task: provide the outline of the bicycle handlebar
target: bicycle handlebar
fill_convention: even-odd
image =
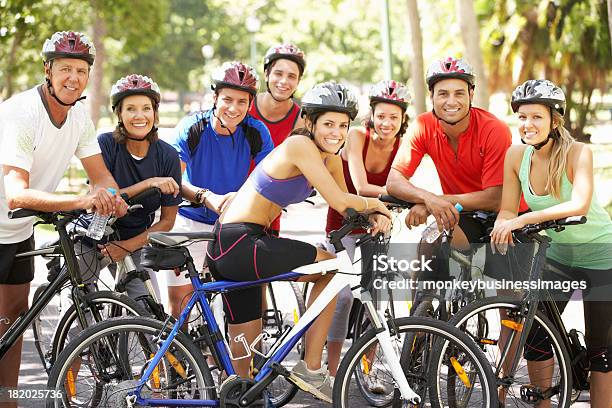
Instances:
[[[519,229],[514,231],[530,235],[535,234],[547,229],[553,229],[558,232],[564,230],[565,226],[572,225],[577,225],[586,223],[587,219],[586,216],[572,216],[554,220],[552,220],[534,224],[529,224]]]

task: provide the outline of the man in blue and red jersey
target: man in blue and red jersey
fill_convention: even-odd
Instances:
[[[471,218],[460,217],[454,204],[460,203],[464,210],[480,210],[497,211],[501,201],[505,154],[511,143],[511,134],[508,126],[486,110],[472,107],[475,79],[472,67],[462,59],[448,57],[430,64],[427,74],[427,81],[433,107],[432,111],[419,115],[406,134],[394,161],[387,182],[387,190],[391,195],[417,204],[411,209],[406,218],[406,226],[411,227],[425,223],[429,215],[433,215],[439,227],[448,230],[453,229],[452,246],[466,250],[470,243],[479,243],[486,232],[487,226]],[[438,195],[415,186],[410,180],[425,154],[432,158],[440,179],[443,195]],[[494,272],[489,265],[493,257],[488,254],[484,272],[492,277]],[[521,202],[521,211],[527,211],[526,203]]]

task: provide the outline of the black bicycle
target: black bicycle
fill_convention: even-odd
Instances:
[[[589,363],[586,351],[579,334],[574,328],[567,332],[556,304],[548,291],[529,284],[520,298],[500,297],[479,300],[465,307],[450,319],[449,323],[465,331],[483,350],[494,368],[500,401],[507,407],[514,406],[536,405],[547,399],[553,407],[569,407],[582,391],[589,389],[588,374]],[[537,283],[543,275],[547,249],[550,245],[550,238],[538,233],[549,228],[560,232],[567,226],[586,223],[586,217],[569,217],[526,226],[513,233],[515,242],[525,244],[537,244],[537,250],[534,256],[527,282]],[[546,349],[540,344],[545,340],[550,342],[553,349],[545,353],[547,358],[544,362],[528,363],[523,351]]]

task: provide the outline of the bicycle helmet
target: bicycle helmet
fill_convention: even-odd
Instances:
[[[519,106],[523,104],[542,104],[554,109],[563,116],[566,108],[566,99],[563,91],[553,83],[547,80],[528,80],[517,87],[514,91],[512,95],[511,105],[513,112],[517,112]]]
[[[78,32],[69,31],[55,32],[50,38],[45,41],[41,53],[45,63],[57,58],[76,58],[86,61],[89,65],[93,64],[95,58],[96,52],[95,48],[93,44],[86,35]]]
[[[121,100],[127,96],[132,95],[144,95],[148,96],[154,100],[157,108],[161,98],[160,94],[160,90],[157,84],[149,77],[137,74],[132,74],[118,80],[112,87],[110,95],[112,108],[114,110]]]
[[[212,75],[212,83],[211,88],[213,91],[217,91],[225,87],[227,87],[247,92],[254,96],[256,95],[258,86],[258,76],[255,70],[251,66],[236,61],[223,63],[221,67],[214,71]]]
[[[358,111],[357,100],[354,94],[344,85],[332,81],[315,85],[312,89],[307,92],[302,99],[302,114],[310,115],[316,112],[323,111],[329,111],[340,112],[348,114],[351,120],[355,119]]]
[[[269,48],[266,53],[264,59],[264,72],[266,72],[271,64],[275,61],[279,59],[286,59],[290,60],[294,62],[298,65],[301,77],[305,69],[306,64],[303,51],[296,46],[292,44],[288,43],[274,46]]]
[[[374,85],[370,90],[369,97],[372,109],[376,103],[381,102],[394,104],[400,107],[405,112],[410,101],[410,96],[407,88],[402,83],[392,80],[383,80]]]
[[[441,80],[454,78],[466,81],[471,88],[475,88],[475,77],[473,69],[467,62],[459,58],[447,57],[433,62],[429,67],[427,71],[426,79],[430,92],[433,88],[434,84]]]

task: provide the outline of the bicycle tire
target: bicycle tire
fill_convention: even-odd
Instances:
[[[49,375],[48,386],[56,396],[61,393],[62,398],[47,399],[46,407],[71,406],[72,401],[89,406],[125,406],[125,397],[135,386],[158,347],[156,340],[163,330],[169,331],[162,322],[148,317],[113,318],[89,327],[81,332],[60,354]],[[151,377],[141,391],[141,396],[150,396],[153,388],[156,399],[166,395],[172,399],[216,399],[216,389],[208,366],[197,345],[186,335],[179,331]],[[91,397],[83,393],[84,387],[92,387]],[[173,382],[178,373],[183,380],[180,384]],[[134,345],[134,349],[126,348],[128,344]],[[83,385],[75,382],[85,380]],[[74,374],[75,366],[78,372]]]
[[[94,307],[101,313],[102,321],[117,317],[129,315],[136,316],[147,316],[149,315],[138,302],[126,295],[118,292],[110,291],[95,291],[97,292],[88,293],[85,297],[84,303],[81,307],[86,313],[90,307]],[[67,343],[70,335],[70,330],[78,325],[76,305],[72,304],[63,315],[58,325],[53,338],[52,357],[51,363],[55,360]],[[91,312],[87,316],[92,319]],[[124,314],[125,310],[129,313]]]
[[[442,344],[451,344],[463,353],[472,363],[476,371],[480,386],[481,406],[485,408],[496,408],[497,400],[495,393],[495,384],[491,367],[479,348],[461,331],[445,322],[427,318],[410,317],[397,319],[388,322],[389,326],[398,331],[391,337],[397,353],[401,350],[406,334],[415,333],[415,338],[427,338],[434,343],[436,339]],[[362,358],[377,340],[375,330],[372,328],[365,333],[348,351],[341,363],[334,383],[333,396],[333,407],[338,408],[347,408],[363,405],[356,401],[358,395],[351,384],[351,379],[355,377],[355,370],[364,370]],[[423,347],[419,366],[413,366],[407,377],[410,385],[421,397],[424,403],[428,391],[432,388],[427,382],[432,380],[427,376],[428,369],[433,360],[428,353],[430,347]],[[367,375],[374,370],[387,371],[389,386],[393,388],[393,380],[381,356],[378,360],[378,367],[367,367]],[[436,378],[433,382],[438,383],[442,378]],[[407,406],[408,402],[404,401],[400,406]]]
[[[49,374],[52,364],[54,355],[53,351],[54,337],[56,330],[60,306],[52,300],[40,312],[33,320],[31,324],[35,346],[42,364],[46,373]],[[32,304],[35,304],[49,285],[45,283],[37,288],[34,293]]]
[[[483,299],[468,305],[457,313],[449,322],[468,334],[483,350],[498,376],[498,386],[503,382],[499,377],[503,375],[499,360],[499,350],[497,344],[501,342],[499,316],[499,311],[504,309],[510,318],[524,306],[519,300],[507,297]],[[545,335],[551,340],[553,356],[555,365],[552,369],[555,383],[559,391],[557,395],[551,398],[551,406],[556,407],[570,407],[572,400],[572,379],[571,362],[568,351],[564,347],[561,336],[550,320],[542,311],[538,310],[535,315],[534,319],[544,331]],[[524,355],[519,362],[519,368],[511,383],[505,383],[506,401],[507,406],[512,406],[507,398],[512,398],[520,405],[525,404],[520,395],[520,387],[527,386],[531,381],[526,373],[527,369]],[[473,333],[475,324],[479,324],[482,319],[487,321],[485,337]],[[523,378],[527,381],[523,384],[519,383]],[[532,369],[532,375],[538,373]],[[521,362],[525,365],[522,369]],[[531,346],[537,348],[536,344]],[[496,344],[486,344],[491,342]]]

